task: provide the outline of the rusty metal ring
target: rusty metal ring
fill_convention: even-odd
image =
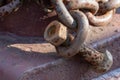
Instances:
[[[62,56],[65,57],[71,57],[75,55],[79,52],[81,46],[84,42],[88,34],[89,28],[89,24],[88,20],[86,16],[83,12],[79,11],[71,11],[71,15],[77,20],[78,24],[77,35],[71,44],[72,45],[65,47],[67,46],[63,47],[65,46],[60,46],[56,47],[57,52]]]
[[[22,2],[19,0],[12,0],[11,2],[1,7],[0,8],[0,16],[3,16],[8,14],[12,12],[13,11],[15,11],[18,7],[18,5]]]
[[[66,3],[68,4],[66,5],[69,11],[70,10],[83,9],[87,9],[88,10],[94,14],[98,11],[99,7],[98,1],[97,3],[95,0],[70,0]]]
[[[55,7],[56,12],[58,15],[58,16],[65,26],[69,27],[70,28],[76,28],[77,24],[76,22],[70,14],[68,10],[66,8],[63,1],[65,0],[51,0],[52,3]]]
[[[92,13],[88,12],[86,14],[90,23],[95,26],[103,26],[108,24],[111,20],[114,14],[115,10],[110,10],[112,11],[109,11],[102,15],[98,16],[93,15]]]
[[[108,0],[108,1],[100,5],[102,8],[104,12],[106,12],[117,8],[120,7],[120,0]]]

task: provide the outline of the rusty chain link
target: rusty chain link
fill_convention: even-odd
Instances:
[[[77,28],[77,33],[76,37],[73,42],[72,44],[71,42],[71,45],[67,47],[65,46],[66,47],[62,46],[58,46],[56,47],[58,52],[59,52],[60,55],[65,57],[69,57],[73,56],[78,53],[81,46],[84,42],[88,34],[89,28],[89,23],[87,19],[87,18],[83,12],[79,11],[72,11],[70,12],[73,17],[75,18],[78,23]]]
[[[89,11],[94,14],[96,14],[96,12],[97,12],[99,8],[99,4],[94,0],[70,0],[65,2],[68,4],[66,6],[68,10],[72,10],[81,9],[85,9]]]
[[[114,12],[114,10],[110,10],[112,11],[109,11],[102,15],[98,16],[94,16],[92,13],[88,12],[86,13],[86,17],[87,16],[90,23],[95,26],[103,26],[108,24],[111,20],[113,16]]]
[[[54,45],[55,45],[58,54],[64,57],[71,57],[79,53],[80,54],[93,66],[96,71],[100,72],[104,72],[108,70],[109,70],[113,63],[113,59],[111,54],[110,52],[106,50],[106,52],[99,52],[92,48],[86,45],[85,42],[87,35],[89,32],[89,25],[102,26],[107,25],[111,20],[115,12],[116,8],[120,7],[120,0],[51,0],[52,6],[54,6],[54,8],[58,16],[62,23],[55,21],[51,22],[46,29],[44,35],[44,37],[46,40]],[[66,28],[66,27],[70,29],[76,33],[76,36],[69,36],[72,35]],[[67,31],[65,33],[65,35],[63,31]],[[57,28],[55,29],[55,27],[59,27]],[[63,36],[61,35],[59,34],[63,34]],[[54,27],[55,30],[53,30]],[[55,43],[57,43],[57,44],[53,44]],[[65,36],[67,37],[62,37]],[[62,26],[62,30],[61,28]],[[77,29],[77,33],[76,31]]]

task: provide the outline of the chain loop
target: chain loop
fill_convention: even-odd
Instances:
[[[99,26],[103,26],[108,24],[111,20],[113,16],[114,12],[114,10],[112,10],[105,13],[105,14],[98,16],[93,15],[92,13],[88,12],[86,14],[88,18],[88,19],[92,25]]]
[[[120,0],[108,0],[108,1],[100,5],[102,10],[105,12],[115,9],[119,7],[120,7]]]
[[[106,25],[111,21],[113,16],[115,12],[115,8],[119,7],[120,5],[119,1],[120,3],[120,1],[117,0],[117,1],[114,0],[114,2],[111,0],[107,1],[109,0],[96,0],[99,4],[100,7],[98,13],[97,11],[97,16],[91,13],[92,12],[87,12],[86,14],[90,23],[95,26],[102,26]],[[113,2],[113,3],[111,6],[110,3],[111,3]],[[110,4],[109,5],[109,6],[106,5]],[[117,2],[118,2],[118,3],[117,4]]]
[[[61,56],[67,57],[71,57],[77,54],[78,53],[81,46],[84,42],[88,34],[89,28],[89,23],[87,18],[83,12],[79,11],[72,11],[70,12],[73,17],[77,20],[78,24],[77,33],[76,37],[73,41],[73,43],[70,43],[72,44],[68,47],[60,46],[56,47],[56,49]]]
[[[55,7],[56,13],[57,11],[58,16],[60,19],[64,24],[65,25],[70,28],[76,28],[77,24],[76,22],[70,14],[68,10],[66,8],[63,2],[65,0],[51,0],[51,1]]]
[[[85,9],[93,13],[93,14],[97,14],[95,13],[97,12],[99,8],[99,4],[94,0],[70,0],[68,1],[66,6],[68,10],[84,9],[83,10]]]
[[[102,53],[97,51],[96,50],[92,48],[87,46],[85,43],[85,41],[89,31],[89,21],[91,25],[99,26],[103,26],[109,23],[111,20],[115,12],[116,8],[120,7],[120,0],[51,0],[51,1],[55,8],[55,10],[58,15],[58,16],[63,24],[67,27],[76,32],[76,37],[70,37],[69,32],[65,33],[65,39],[58,43],[61,43],[59,44],[55,45],[56,49],[59,54],[60,55],[64,57],[71,57],[77,54],[78,53],[82,55],[86,61],[88,61],[94,68],[96,70],[100,72],[104,72],[108,70],[109,70],[113,63],[113,59],[111,53],[108,51]],[[64,36],[57,36],[57,40],[61,39]],[[52,42],[54,43],[54,39],[56,42],[56,38],[55,40],[54,38]],[[66,30],[64,27],[64,31]],[[77,31],[77,32],[75,31],[76,29]],[[62,34],[62,31],[61,32]]]

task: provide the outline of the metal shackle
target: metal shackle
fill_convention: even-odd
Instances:
[[[79,48],[79,52],[77,54],[79,54],[83,56],[86,61],[88,61],[96,72],[104,72],[110,69],[113,63],[113,59],[111,53],[110,52],[106,50],[106,52],[99,52],[89,46],[88,46],[84,43],[83,42]],[[64,35],[68,38],[65,38],[63,42],[57,46],[55,44],[56,49],[59,54],[64,57],[71,57],[76,54],[74,52],[73,52],[72,56],[68,55],[70,56],[67,55],[69,54],[65,55],[66,50],[70,49],[71,44],[75,42],[73,42],[75,38],[75,37],[70,34],[66,34],[68,35]],[[55,23],[53,24],[57,24],[60,26],[63,27],[64,27],[66,26],[60,25],[59,24],[62,24],[61,23],[57,21],[58,22],[54,21],[51,23],[49,24]],[[64,53],[62,53],[62,55],[61,54],[59,51],[63,50],[64,48]],[[58,42],[62,42],[59,40],[62,38],[59,37],[57,38],[59,38],[58,41]],[[75,49],[75,51],[77,47],[75,46],[73,50]],[[77,44],[81,43],[79,42],[81,41],[77,42]],[[58,52],[58,48],[61,48],[63,49],[59,49],[59,50]],[[59,28],[58,33],[60,30]],[[51,27],[55,28],[52,26],[51,26]],[[58,27],[57,25],[56,27]],[[46,30],[48,30],[47,28]],[[56,29],[57,31],[57,28]],[[59,47],[60,46],[62,47]]]
[[[61,46],[61,45],[63,42],[60,42],[60,40],[59,39],[60,39],[60,37],[57,37],[57,38],[59,38],[57,41],[59,41],[58,43],[61,43],[61,44],[55,45],[56,46],[56,49],[59,54],[60,55],[64,57],[71,57],[73,56],[79,52],[79,49],[82,43],[83,44],[88,34],[88,31],[89,31],[89,23],[87,18],[86,15],[84,13],[80,11],[71,11],[71,14],[76,19],[76,22],[78,22],[78,26],[77,26],[77,35],[73,41],[73,43],[72,42],[70,46],[67,47]],[[49,28],[53,27],[53,26],[51,26],[51,24],[55,25],[56,24],[56,25],[59,25],[59,27],[61,26],[61,27],[66,27],[67,26],[59,25],[59,23],[54,21],[48,25],[48,26],[45,31],[44,37],[46,34],[46,32],[49,33]],[[49,39],[47,39],[46,37],[45,38],[48,42],[50,42],[50,43],[54,43],[54,40],[56,39],[56,37],[54,37],[54,39],[50,40],[51,38],[50,38],[51,36],[49,37]],[[66,30],[65,35],[67,37],[68,34],[66,34],[67,31]],[[66,41],[66,38],[64,38],[64,41]],[[63,31],[61,31],[62,34],[63,34]],[[53,35],[56,35],[56,33],[53,34]],[[58,32],[60,32],[59,30]],[[58,27],[58,26],[55,26]],[[51,27],[50,26],[51,26]],[[55,27],[54,27],[55,28]],[[57,29],[57,28],[56,29]],[[60,30],[60,29],[59,29]],[[51,42],[52,41],[52,42]]]
[[[82,57],[83,55],[83,57],[86,61],[90,63],[95,72],[99,72],[100,73],[108,71],[111,67],[113,63],[113,58],[110,52],[107,50],[104,52],[99,52],[91,47],[87,45],[84,43],[83,43],[80,48],[78,53],[76,54],[80,54]],[[64,43],[64,46],[69,46],[72,41],[74,40],[74,36],[71,34],[70,33],[67,37],[68,41],[67,39]]]
[[[113,57],[109,51],[107,49],[105,53],[103,53],[104,57],[103,61],[98,65],[97,66],[93,66],[93,68],[97,71],[95,72],[100,72],[100,73],[108,71],[112,66],[113,62]]]
[[[70,46],[65,47],[67,46],[57,46],[56,49],[59,54],[60,55],[64,57],[71,57],[77,54],[78,53],[81,46],[85,41],[89,31],[89,24],[88,20],[86,16],[83,12],[76,10],[77,11],[72,11],[70,12],[71,14],[76,20],[78,24],[77,29],[77,33],[76,31],[77,35],[76,36],[70,45]]]

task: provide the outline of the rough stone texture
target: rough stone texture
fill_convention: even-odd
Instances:
[[[1,25],[0,32],[1,30],[0,37],[0,80],[15,80],[19,79],[24,80],[90,80],[103,74],[105,73],[95,73],[91,68],[89,64],[85,61],[78,55],[72,58],[68,59],[61,58],[61,57],[57,55],[53,46],[46,42],[45,41],[41,36],[42,36],[45,28],[49,22],[55,19],[56,19],[55,13],[51,13],[47,14],[42,11],[40,6],[38,6],[34,3],[29,2],[29,5],[28,3],[23,5],[17,12],[13,13],[8,16],[1,18],[0,25]],[[114,17],[114,18],[109,25],[102,28],[96,27],[92,27],[91,25],[91,30],[86,42],[87,44],[97,48],[100,51],[105,51],[105,48],[106,49],[110,50],[112,54],[114,59],[114,63],[110,71],[112,70],[120,67],[120,62],[119,64],[120,58],[120,25],[120,10],[118,10]],[[24,36],[30,36],[28,37],[22,37]],[[11,32],[12,33],[7,33],[7,32]],[[96,46],[100,45],[99,46],[99,47]],[[15,34],[10,34],[13,33]]]

